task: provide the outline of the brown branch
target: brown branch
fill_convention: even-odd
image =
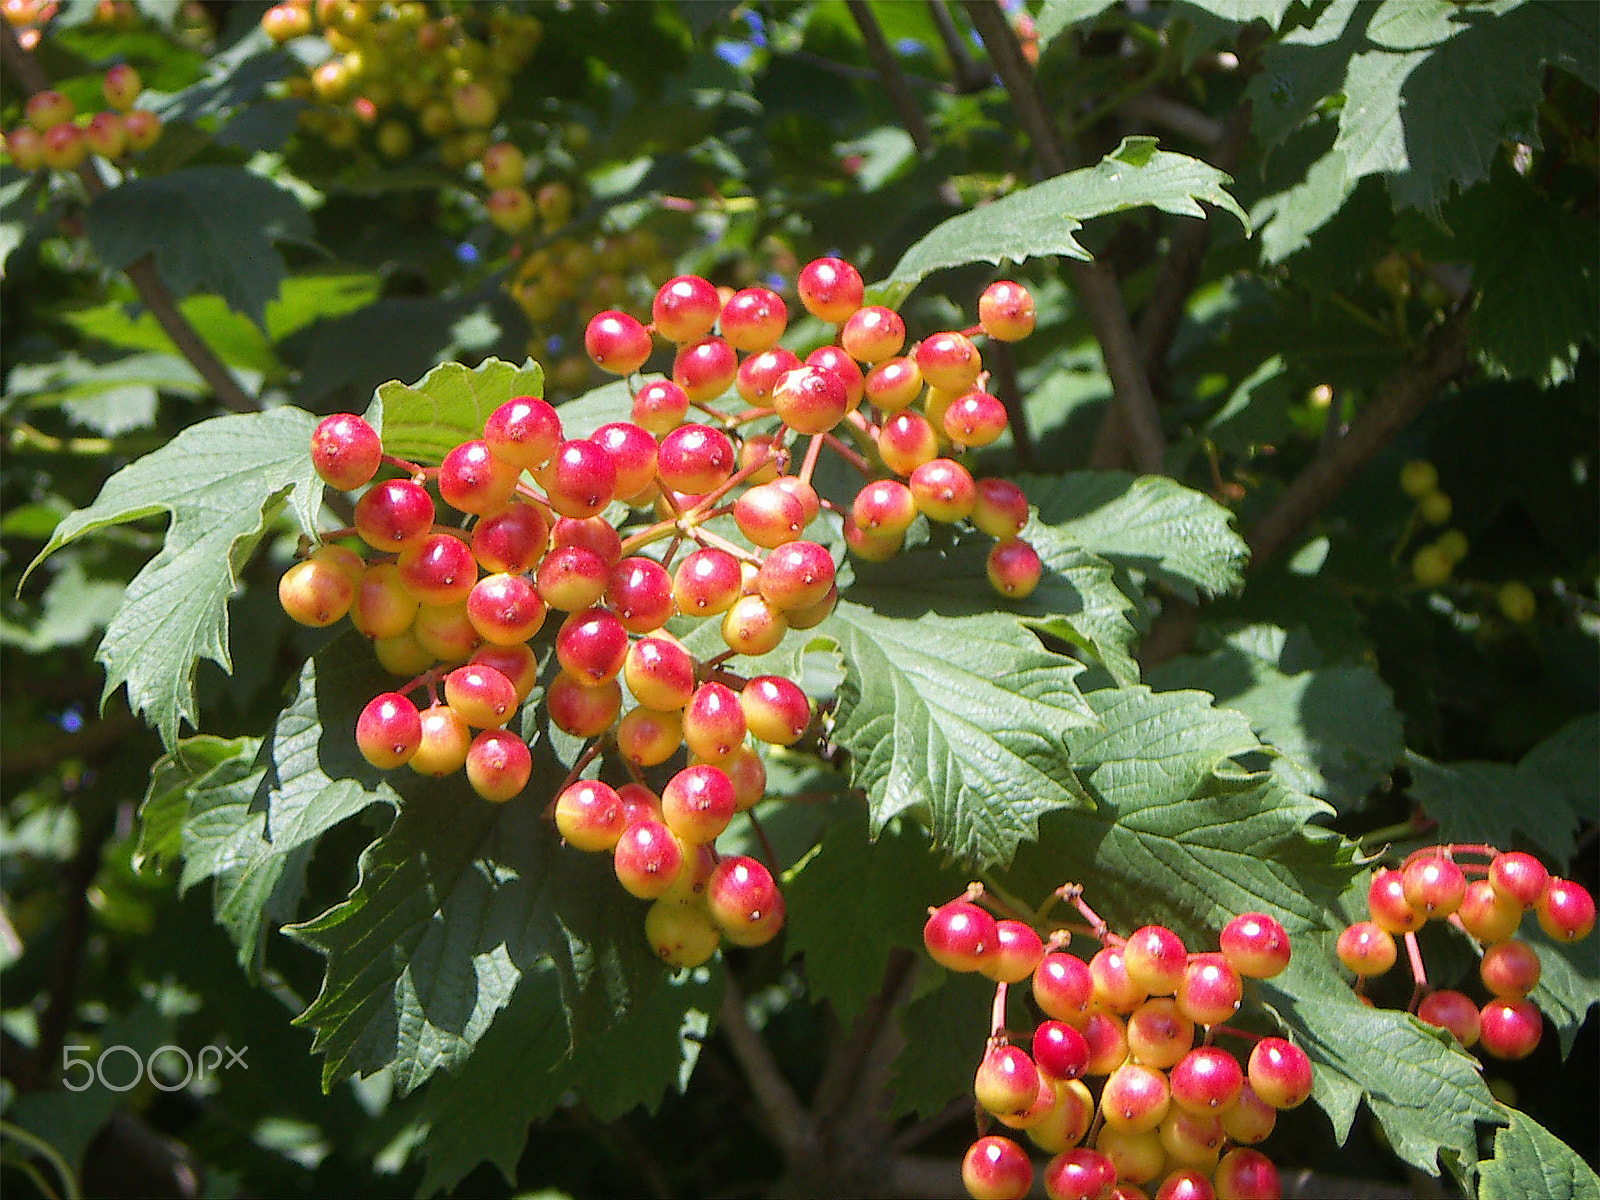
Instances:
[[[1123,427],[1127,430],[1134,466],[1143,473],[1160,473],[1165,444],[1155,401],[1115,274],[1105,262],[1067,262],[1067,269],[1099,343]],[[993,0],[964,0],[965,6],[984,43],[1031,144],[1043,175],[1062,175],[1069,167],[1068,155],[1055,122],[1004,13]]]
[[[846,0],[846,4],[864,40],[866,51],[891,102],[919,153],[926,154],[933,149],[934,141],[932,132],[866,0]]]
[[[719,1027],[733,1053],[774,1137],[791,1169],[803,1167],[814,1152],[817,1140],[814,1121],[782,1073],[765,1042],[748,1022],[743,994],[730,973],[726,978],[724,1002],[720,1014]]]
[[[928,0],[928,9],[954,67],[956,88],[961,94],[981,90],[989,81],[989,75],[974,63],[968,52],[962,36],[951,17],[945,0]]]
[[[813,1098],[813,1109],[822,1122],[837,1123],[848,1111],[853,1119],[872,1116],[882,1089],[863,1085],[870,1061],[887,1051],[890,1061],[899,1048],[898,1032],[891,1015],[904,1001],[916,973],[917,959],[907,951],[897,948],[890,957],[882,986],[852,1025],[849,1036],[838,1041],[830,1054]]]
[[[259,411],[259,401],[242,389],[232,374],[179,309],[177,302],[157,272],[153,259],[147,255],[124,269],[145,304],[182,355],[211,388],[220,402],[234,412]],[[13,85],[26,97],[51,88],[51,80],[27,50],[22,47],[14,29],[6,22],[0,22],[0,64]],[[91,197],[107,190],[91,155],[77,169]]]
[[[1428,337],[1421,357],[1406,367],[1363,407],[1343,436],[1324,446],[1291,483],[1272,509],[1248,533],[1246,539],[1252,554],[1251,569],[1256,569],[1272,558],[1324,509],[1341,488],[1405,426],[1445,384],[1465,372],[1470,362],[1468,328],[1464,309],[1458,309]]]

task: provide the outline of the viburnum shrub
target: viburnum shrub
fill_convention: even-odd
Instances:
[[[1594,888],[1596,384],[1593,5],[1380,4],[546,4],[509,0],[292,0],[260,5],[2,2],[0,261],[4,297],[3,686],[0,1189],[58,1194],[1046,1196],[1130,1200],[1338,1193],[1321,1173],[1400,1191],[1427,1175],[1473,1198],[1592,1196]]]

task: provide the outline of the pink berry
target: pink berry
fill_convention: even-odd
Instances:
[[[823,321],[834,324],[845,322],[861,306],[864,294],[864,283],[856,268],[844,260],[834,257],[823,257],[811,261],[799,273],[796,283],[802,304],[813,315]]]
[[[1425,1022],[1445,1029],[1452,1033],[1465,1050],[1478,1043],[1481,1027],[1481,1018],[1478,1006],[1462,992],[1447,989],[1432,992],[1422,1000],[1417,1009],[1417,1017]]]
[[[734,349],[758,354],[774,347],[786,328],[788,316],[785,303],[775,292],[763,287],[749,287],[736,292],[723,304],[720,316],[721,334]]]
[[[483,439],[495,456],[520,469],[537,469],[548,461],[562,441],[561,421],[554,408],[538,397],[520,395],[497,407],[486,420]]]
[[[708,334],[715,324],[721,308],[721,303],[716,288],[700,276],[677,276],[661,285],[653,302],[652,317],[657,332],[667,340],[681,344],[691,342]]]
[[[316,473],[329,485],[344,491],[351,491],[368,483],[376,474],[383,452],[380,437],[363,418],[354,414],[342,413],[327,417],[318,424],[311,437],[311,456]]]
[[[1282,925],[1272,917],[1261,913],[1246,913],[1235,917],[1224,928],[1220,936],[1220,950],[1239,975],[1254,978],[1272,978],[1288,966],[1291,955],[1289,939]]]
[[[1033,299],[1026,288],[1014,282],[1003,280],[990,284],[980,296],[978,304],[979,317],[985,333],[996,340],[1009,342],[1021,340],[1033,332],[1036,321]]]
[[[375,766],[387,770],[404,765],[415,752],[421,740],[421,725],[418,709],[408,698],[398,692],[387,692],[377,696],[365,706],[357,721],[356,740],[362,755]]]
[[[1596,906],[1592,895],[1582,885],[1570,880],[1552,877],[1537,904],[1536,915],[1541,928],[1556,942],[1570,943],[1583,939],[1593,930],[1596,918]]]
[[[595,365],[611,374],[628,375],[640,370],[651,353],[652,341],[648,331],[641,322],[627,314],[616,310],[605,310],[591,317],[585,330],[585,349]]]
[[[1309,1059],[1302,1050],[1281,1038],[1267,1037],[1257,1043],[1249,1058],[1247,1070],[1250,1085],[1261,1099],[1279,1110],[1297,1107],[1309,1097],[1312,1085],[1312,1067]]]
[[[955,900],[931,911],[923,932],[925,948],[934,961],[949,970],[960,972],[975,972],[997,952],[998,938],[995,919],[986,911],[965,900]]]
[[[1498,855],[1490,864],[1487,879],[1496,892],[1514,901],[1523,909],[1534,908],[1549,883],[1549,873],[1538,859],[1524,852],[1514,851]]]
[[[1539,1009],[1525,999],[1496,998],[1485,1005],[1480,1012],[1480,1044],[1485,1051],[1495,1058],[1514,1061],[1529,1057],[1537,1047],[1542,1037],[1543,1019]]]
[[[1028,1155],[1015,1141],[1003,1136],[989,1135],[975,1141],[963,1157],[962,1180],[973,1200],[1023,1200],[1032,1185],[1033,1171]]]

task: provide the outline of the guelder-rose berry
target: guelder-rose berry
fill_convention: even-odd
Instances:
[[[72,101],[62,93],[54,90],[42,90],[29,97],[25,105],[25,117],[29,125],[41,134],[48,132],[51,128],[72,120],[76,113],[76,108]]]
[[[1079,1147],[1065,1151],[1055,1156],[1047,1165],[1044,1172],[1044,1181],[1049,1200],[1100,1200],[1116,1182],[1116,1169],[1110,1158],[1096,1150]]]
[[[512,499],[519,477],[519,469],[494,455],[484,440],[474,439],[459,444],[448,452],[441,463],[437,480],[441,496],[444,501],[461,512],[482,515],[501,511]]]
[[[491,728],[482,730],[472,741],[465,760],[465,769],[470,785],[479,796],[492,802],[503,803],[523,792],[531,773],[531,754],[527,745],[519,736],[504,729]]]
[[[952,523],[973,515],[980,491],[967,468],[949,458],[935,458],[912,469],[907,484],[918,509],[931,520]]]
[[[536,566],[543,557],[548,547],[550,532],[549,523],[540,509],[532,504],[513,502],[498,512],[487,515],[473,525],[470,546],[480,565],[491,573],[519,573]]]
[[[1032,1185],[1033,1169],[1027,1154],[1015,1141],[1003,1136],[989,1135],[978,1139],[966,1152],[962,1165],[962,1180],[969,1194],[975,1200],[1023,1200]]]
[[[1537,985],[1542,973],[1541,963],[1532,946],[1519,940],[1512,939],[1488,946],[1480,963],[1480,979],[1496,998],[1514,999],[1523,997]]]
[[[1449,857],[1441,854],[1427,856],[1412,860],[1401,870],[1402,886],[1407,902],[1416,910],[1431,918],[1448,916],[1458,908],[1466,889],[1466,878],[1460,867]]]
[[[1182,980],[1188,953],[1181,939],[1168,928],[1153,925],[1141,927],[1128,936],[1122,952],[1126,971],[1131,979],[1151,995],[1172,995]]]
[[[611,457],[616,470],[615,494],[621,500],[630,501],[647,493],[655,479],[658,451],[656,439],[645,429],[631,422],[615,422],[602,426],[590,435],[590,439],[600,445]]]
[[[1495,891],[1513,901],[1523,909],[1533,908],[1544,893],[1550,879],[1549,873],[1538,859],[1524,852],[1516,851],[1497,855],[1489,865],[1487,881]]]
[[[657,333],[670,341],[681,344],[691,342],[708,334],[715,324],[721,308],[721,300],[714,286],[700,276],[677,276],[660,285],[652,305],[652,318]]]
[[[595,737],[609,729],[617,719],[621,706],[621,687],[614,678],[595,685],[589,685],[579,678],[563,670],[552,680],[545,698],[546,708],[552,722],[559,728],[576,737]]]
[[[1595,926],[1596,906],[1592,895],[1581,884],[1565,879],[1551,878],[1536,906],[1536,915],[1541,928],[1555,941],[1565,943],[1575,942],[1588,936]]]
[[[670,380],[655,380],[646,384],[635,394],[631,414],[633,422],[658,437],[668,434],[684,420],[689,404],[689,399],[683,388]]]
[[[654,900],[663,895],[674,884],[683,868],[685,859],[681,844],[665,824],[653,818],[645,818],[628,825],[619,836],[613,851],[614,872],[624,889],[637,898]]]
[[[495,456],[521,469],[537,469],[546,463],[562,442],[562,428],[560,418],[553,407],[539,397],[521,396],[511,399],[496,408],[485,421],[484,441]]]
[[[718,487],[732,475],[736,462],[736,456],[731,442],[724,433],[707,425],[692,423],[674,429],[661,441],[658,452],[657,470],[662,481],[668,487],[677,491],[695,494],[707,493]]]
[[[1542,1037],[1543,1019],[1539,1009],[1525,999],[1496,998],[1485,1005],[1480,1011],[1480,1044],[1485,1051],[1496,1058],[1513,1061],[1529,1057],[1537,1047]]]
[[[406,764],[414,771],[425,776],[443,776],[459,770],[464,764],[473,738],[465,720],[448,705],[435,704],[419,713],[420,735],[418,746]]]
[[[663,819],[672,832],[684,841],[693,844],[709,843],[723,832],[736,812],[736,802],[732,785],[725,772],[713,765],[697,765],[684,768],[671,778],[661,792]]]
[[[285,571],[278,581],[278,593],[281,606],[286,614],[297,623],[316,628],[324,628],[340,620],[349,610],[356,594],[356,586],[347,573],[325,560],[313,557],[295,564]]]
[[[1282,1182],[1277,1168],[1265,1155],[1248,1148],[1235,1148],[1223,1156],[1212,1176],[1212,1182],[1218,1200],[1279,1200],[1282,1196]]]
[[[797,275],[796,286],[803,306],[820,320],[834,324],[844,323],[862,305],[864,294],[864,283],[854,265],[836,257],[822,257],[809,262]]]
[[[1141,1063],[1127,1062],[1114,1070],[1105,1083],[1101,1096],[1100,1109],[1107,1126],[1131,1133],[1147,1132],[1156,1128],[1165,1116],[1171,1104],[1170,1091],[1166,1075],[1161,1071]]]
[[[781,611],[807,608],[823,600],[834,585],[836,570],[830,551],[819,543],[803,540],[796,540],[770,550],[757,574],[756,584],[761,596],[775,609]]]
[[[786,746],[794,744],[804,733],[811,720],[810,702],[803,690],[791,680],[777,676],[763,675],[751,679],[737,696],[749,731],[758,740],[771,744]]]
[[[1129,1015],[1125,1026],[1130,1054],[1145,1065],[1159,1069],[1166,1069],[1176,1064],[1193,1045],[1195,1022],[1181,1010],[1172,997],[1153,997],[1139,1004]]]
[[[979,319],[985,333],[999,341],[1012,342],[1022,340],[1034,331],[1036,320],[1034,302],[1028,290],[1020,284],[1011,281],[1001,280],[990,284],[980,296],[978,303]]]
[[[405,764],[415,752],[421,742],[421,724],[418,709],[406,696],[397,692],[386,692],[375,697],[363,708],[356,725],[356,739],[358,747],[367,761],[378,768],[388,770]]]
[[[1176,993],[1176,1004],[1184,1014],[1198,1024],[1215,1025],[1230,1019],[1240,1006],[1243,993],[1242,978],[1221,953],[1203,953],[1190,956]]]
[[[1267,1037],[1258,1042],[1249,1056],[1247,1073],[1250,1085],[1260,1098],[1275,1108],[1281,1110],[1297,1107],[1310,1096],[1312,1085],[1312,1066],[1304,1051],[1281,1038]]]
[[[1089,1047],[1087,1041],[1079,1030],[1066,1022],[1048,1018],[1036,1027],[1032,1043],[1033,1057],[1038,1068],[1056,1080],[1078,1079],[1085,1073],[1089,1058]]]
[[[557,797],[554,808],[555,824],[562,837],[578,850],[590,852],[611,851],[616,845],[625,827],[623,805],[616,791],[607,784],[597,780],[580,780],[566,787]]]
[[[752,857],[731,854],[721,859],[711,871],[704,890],[704,902],[711,919],[733,938],[741,937],[764,925],[783,904],[777,883],[765,865]]]
[[[311,455],[314,468],[324,481],[339,490],[350,491],[365,485],[373,478],[380,464],[383,452],[380,437],[362,417],[353,414],[341,413],[327,417],[318,424],[311,437]]]
[[[1239,1097],[1245,1082],[1244,1070],[1232,1054],[1216,1046],[1201,1046],[1188,1051],[1169,1071],[1169,1086],[1174,1103],[1184,1110],[1200,1113],[1223,1113],[1233,1106]]]
[[[1263,913],[1245,913],[1234,917],[1222,930],[1219,941],[1221,952],[1233,968],[1242,976],[1253,978],[1272,978],[1286,968],[1291,958],[1291,948],[1287,933],[1278,921]]]
[[[108,106],[117,112],[124,113],[132,108],[143,88],[141,77],[135,68],[126,63],[118,63],[108,69],[102,81],[102,90]]]
[[[605,598],[624,628],[631,633],[651,633],[661,628],[673,612],[671,578],[664,567],[654,560],[640,556],[631,556],[618,563],[611,573],[606,589]]]
[[[1047,1016],[1081,1028],[1087,1020],[1093,995],[1093,977],[1087,965],[1074,955],[1061,951],[1050,951],[1045,954],[1033,972],[1031,988],[1034,999]]]
[[[669,966],[680,969],[698,966],[709,960],[721,939],[721,932],[701,908],[666,897],[655,901],[647,911],[644,922],[645,935],[658,957]]]
[[[611,374],[628,375],[640,370],[652,352],[652,340],[646,327],[632,316],[617,310],[604,310],[590,318],[585,330],[585,350],[596,366]]]
[[[771,400],[777,416],[798,433],[815,434],[829,432],[843,420],[850,407],[847,384],[837,373],[810,366],[802,366],[781,376],[773,388]]]
[[[507,677],[493,667],[480,663],[469,663],[450,672],[444,680],[444,694],[447,702],[469,726],[485,729],[503,726],[517,708],[515,688]]]
[[[787,326],[787,306],[778,294],[764,287],[749,287],[736,292],[721,306],[720,327],[723,338],[736,350],[757,354],[773,349]]]
[[[993,443],[1007,429],[1008,417],[1004,404],[998,397],[977,388],[962,394],[944,411],[942,422],[943,431],[955,444],[965,447],[981,447]]]
[[[997,948],[995,955],[980,966],[980,971],[987,977],[999,982],[1016,983],[1029,977],[1037,966],[1044,954],[1043,942],[1036,931],[1025,923],[1010,918],[996,921]]]
[[[418,542],[403,549],[397,560],[400,577],[404,586],[424,605],[445,606],[466,602],[478,577],[476,561],[469,547],[459,538],[447,532],[426,535]]]
[[[903,319],[892,309],[882,306],[872,305],[860,308],[847,319],[840,334],[841,344],[846,353],[859,362],[875,364],[898,354],[905,343],[906,331]]]
[[[946,331],[933,334],[918,344],[914,354],[922,379],[935,388],[959,394],[975,384],[982,370],[982,358],[975,345],[962,332]]]
[[[148,110],[135,108],[123,115],[123,125],[128,141],[128,147],[132,152],[141,153],[153,147],[159,139],[162,131],[162,122],[158,115]]]
[[[1460,991],[1446,989],[1433,992],[1423,998],[1417,1009],[1417,1017],[1426,1023],[1445,1029],[1454,1035],[1464,1049],[1469,1049],[1479,1041],[1481,1021],[1479,1008],[1470,998]]]
[[[1386,973],[1396,963],[1398,951],[1393,936],[1374,923],[1359,922],[1344,929],[1337,939],[1336,952],[1343,965],[1360,977],[1371,977]]]
[[[976,495],[970,510],[970,520],[979,530],[1002,541],[1017,537],[1028,522],[1029,514],[1027,500],[1021,488],[1006,479],[988,478],[976,482]]]
[[[707,336],[681,347],[673,359],[671,379],[680,386],[692,402],[706,402],[721,396],[734,384],[739,364],[736,352],[723,338]]]
[[[547,464],[535,476],[545,489],[551,507],[564,516],[583,518],[599,514],[615,498],[616,468],[609,455],[599,444],[586,439],[571,439],[562,443]]]
[[[996,544],[990,551],[986,564],[986,575],[992,587],[1002,595],[1012,599],[1023,599],[1035,590],[1042,577],[1043,566],[1038,554],[1029,543],[1019,538]]]
[[[1406,897],[1402,876],[1399,870],[1386,868],[1376,871],[1369,885],[1368,906],[1372,921],[1393,935],[1418,930],[1426,921],[1426,916],[1412,906]]]
[[[533,199],[524,187],[515,185],[495,189],[484,199],[485,210],[491,223],[505,233],[515,235],[528,227],[534,219],[536,211]]]
[[[692,552],[680,562],[674,572],[672,582],[672,596],[677,609],[683,614],[693,616],[714,616],[726,611],[740,596],[742,589],[742,575],[738,560],[726,551],[712,546]]]
[[[929,956],[946,969],[962,973],[978,971],[998,951],[998,934],[995,920],[987,911],[968,901],[955,900],[930,911],[923,933],[924,944]]]
[[[1026,1052],[1015,1046],[1003,1045],[987,1049],[975,1075],[973,1091],[978,1104],[991,1113],[1001,1116],[1020,1114],[1035,1102],[1039,1088],[1039,1076],[1036,1066]]]

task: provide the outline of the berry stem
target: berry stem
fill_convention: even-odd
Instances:
[[[1402,867],[1420,859],[1434,857],[1452,858],[1458,854],[1478,855],[1493,859],[1502,853],[1497,847],[1482,843],[1449,843],[1439,846],[1424,847],[1409,854],[1403,862]]]
[[[748,562],[759,566],[763,560],[754,553],[711,531],[696,526],[687,531],[689,536],[701,545],[714,547],[725,551],[741,561]]]
[[[982,900],[1000,916],[1021,921],[1031,926],[1039,923],[1039,917],[1014,897],[1000,895],[992,881],[985,879]]]
[[[811,480],[826,434],[813,434],[807,449],[798,476],[801,482],[809,484]]]
[[[563,792],[580,777],[583,771],[602,749],[602,739],[597,737],[589,741],[563,780],[555,790],[543,811],[543,817],[552,820],[556,801]]]
[[[637,533],[631,535],[621,542],[621,553],[625,557],[642,547],[659,540],[664,537],[675,534],[681,539],[682,535],[676,520],[669,519],[660,521]]]
[[[860,454],[846,445],[833,434],[829,433],[822,435],[829,447],[865,477],[869,479],[874,478],[875,473],[865,458]]]
[[[760,459],[741,468],[715,489],[704,495],[688,516],[697,521],[708,519],[713,515],[712,510],[718,502],[732,490],[760,471],[766,468],[776,455],[770,450],[767,454]]]
[[[1107,924],[1082,898],[1083,888],[1081,884],[1067,883],[1056,889],[1055,895],[1071,903],[1089,924],[1091,936],[1105,944],[1122,941],[1111,933]]]
[[[1223,1024],[1218,1024],[1207,1027],[1211,1036],[1224,1035],[1235,1037],[1249,1042],[1253,1044],[1261,1041],[1264,1035]]]
[[[774,848],[762,824],[757,817],[753,809],[746,811],[746,815],[752,828],[755,832],[762,849],[762,855],[769,869],[775,877],[779,875],[779,860]]]
[[[1359,838],[1358,843],[1364,850],[1376,847],[1385,847],[1392,842],[1412,839],[1437,824],[1418,809],[1411,817],[1406,820],[1370,831]]]
[[[1409,963],[1415,986],[1413,995],[1407,1011],[1414,1011],[1418,1002],[1428,989],[1427,978],[1416,933],[1408,930],[1403,936]]]
[[[426,469],[419,464],[386,453],[381,456],[381,463],[392,466],[410,476],[420,484],[426,476]]]
[[[992,1046],[1002,1044],[1006,1041],[1005,1028],[1005,1016],[1008,985],[1002,981],[997,983],[991,1011],[991,1029],[989,1041]]]

